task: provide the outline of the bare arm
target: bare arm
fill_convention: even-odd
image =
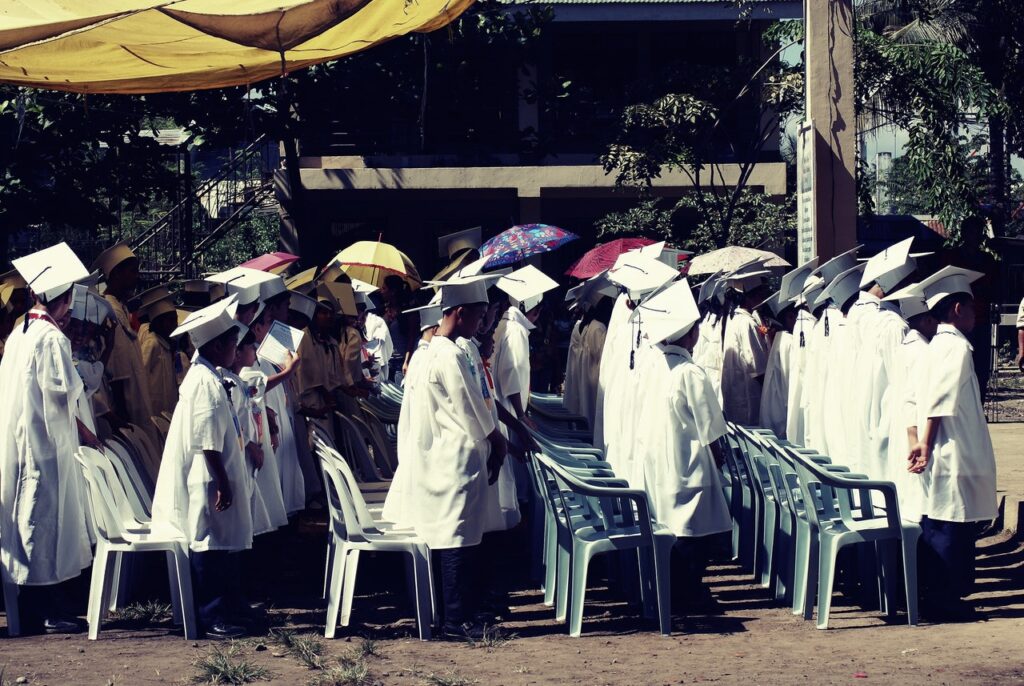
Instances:
[[[280,373],[268,377],[267,382],[267,391],[271,390],[285,381],[294,374],[302,360],[297,353],[289,353],[289,357]]]
[[[217,495],[215,503],[215,509],[219,512],[226,510],[231,506],[233,496],[230,484],[223,463],[220,451],[204,450],[203,452],[209,469],[214,478],[217,490]]]
[[[920,474],[925,470],[931,458],[931,453],[934,443],[935,437],[941,424],[941,417],[931,417],[927,419],[923,438],[912,448],[908,457],[909,464],[908,469],[911,473]]]
[[[1018,368],[1024,373],[1024,328],[1018,329],[1018,353],[1016,361]]]

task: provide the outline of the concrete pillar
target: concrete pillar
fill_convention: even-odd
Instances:
[[[815,220],[816,250],[821,262],[856,245],[857,198],[856,193],[856,140],[854,104],[853,40],[854,20],[852,0],[804,0],[807,116],[815,125]]]

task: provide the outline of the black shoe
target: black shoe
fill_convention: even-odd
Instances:
[[[50,618],[44,619],[42,629],[47,634],[75,634],[82,632],[82,626],[78,621],[64,618]]]
[[[481,641],[484,637],[484,631],[485,625],[479,622],[466,622],[460,625],[450,624],[446,622],[442,629],[442,634],[446,640],[463,641]]]
[[[974,607],[963,601],[958,601],[939,605],[933,605],[924,609],[924,616],[930,621],[938,623],[959,623],[979,621],[985,618],[983,614],[979,613]]]
[[[241,626],[221,622],[213,624],[206,629],[205,634],[205,638],[211,640],[229,640],[241,638],[246,635],[245,629]]]

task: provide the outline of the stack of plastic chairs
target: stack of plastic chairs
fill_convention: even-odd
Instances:
[[[378,552],[396,552],[409,555],[412,562],[414,595],[416,607],[418,632],[420,640],[430,640],[431,626],[435,618],[435,609],[430,551],[425,542],[409,529],[397,529],[393,524],[374,518],[363,498],[354,475],[343,457],[315,435],[314,446],[319,457],[327,491],[334,540],[330,557],[331,568],[328,577],[328,606],[325,638],[334,638],[339,620],[343,627],[349,624],[360,555],[361,551]]]
[[[104,454],[82,446],[75,456],[86,482],[93,532],[97,542],[93,565],[87,616],[90,640],[96,640],[102,620],[109,607],[109,599],[117,583],[124,553],[151,552],[162,552],[166,553],[174,620],[183,623],[185,639],[190,640],[197,638],[189,561],[188,541],[182,537],[154,536],[150,530],[148,522],[141,522],[135,517],[124,486],[120,481],[115,467]]]

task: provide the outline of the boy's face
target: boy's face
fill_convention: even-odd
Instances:
[[[974,329],[976,322],[976,311],[973,298],[964,301],[956,307],[957,322],[953,322],[961,332],[967,333]]]
[[[456,322],[455,331],[456,335],[465,338],[469,338],[476,334],[479,328],[480,323],[486,313],[487,306],[483,303],[478,303],[456,307],[456,314],[457,318]]]
[[[235,359],[235,363],[239,366],[244,367],[250,367],[255,365],[256,361],[256,347],[254,343],[248,343],[243,345],[238,346]]]

